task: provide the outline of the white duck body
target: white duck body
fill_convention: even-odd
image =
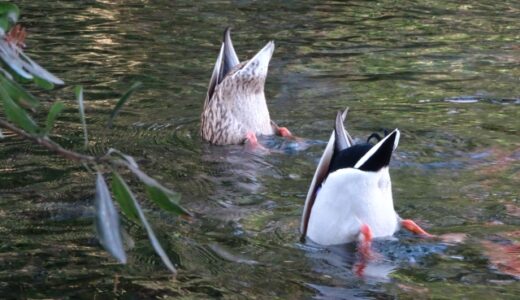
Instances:
[[[230,36],[229,29],[226,29],[223,43],[210,82],[206,99],[201,117],[201,133],[203,138],[211,143],[220,145],[231,144],[238,144],[244,142],[247,133],[253,133],[259,135],[270,135],[275,134],[275,129],[272,125],[264,93],[264,87],[268,69],[268,65],[274,50],[274,42],[269,42],[251,60],[240,63],[233,48]]]
[[[371,228],[374,238],[392,236],[399,228],[398,217],[394,210],[391,188],[391,184],[388,166],[377,172],[367,172],[352,168],[338,170],[330,174],[319,190],[310,217],[307,230],[307,237],[314,242],[323,245],[331,245],[348,243],[357,240],[362,224],[366,224]]]
[[[392,236],[400,227],[400,219],[394,209],[390,176],[388,166],[392,152],[397,146],[400,132],[396,129],[371,148],[368,144],[359,146],[353,145],[352,139],[343,127],[343,123],[347,110],[342,114],[338,112],[335,129],[323,154],[310,187],[306,201],[301,225],[302,239],[308,238],[314,242],[323,245],[334,245],[352,242],[358,239],[362,224],[369,225],[374,238]],[[340,161],[339,166],[337,161],[346,158],[351,162]],[[348,156],[340,156],[340,152]]]

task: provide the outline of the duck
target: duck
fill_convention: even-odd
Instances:
[[[258,145],[257,135],[279,135],[283,137],[292,137],[291,132],[285,127],[279,127],[270,117],[264,91],[264,86],[268,71],[268,66],[275,48],[274,41],[270,41],[249,60],[240,62],[234,48],[231,38],[231,30],[229,26],[225,31],[219,54],[215,64],[209,84],[201,116],[201,135],[204,140],[212,144],[221,145],[241,144],[246,142],[252,145]]]
[[[308,240],[324,246],[330,246],[344,244],[357,241],[359,249],[363,258],[367,259],[372,256],[370,250],[373,238],[381,238],[390,237],[400,229],[404,228],[416,234],[427,236],[432,236],[410,219],[402,219],[394,209],[391,180],[389,170],[390,159],[398,145],[400,137],[400,131],[396,128],[382,138],[377,134],[373,134],[368,138],[366,143],[355,143],[343,124],[349,108],[337,112],[334,129],[319,162],[307,194],[300,227],[302,242]],[[369,141],[374,138],[380,141],[374,144]]]

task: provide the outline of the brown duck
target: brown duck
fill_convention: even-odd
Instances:
[[[268,69],[268,65],[274,50],[274,42],[270,40],[251,60],[240,62],[234,49],[230,35],[230,27],[224,31],[224,39],[210,80],[207,94],[201,116],[201,134],[203,139],[213,144],[221,145],[232,144],[240,144],[247,141],[253,145],[258,145],[256,135],[269,135],[278,134],[285,137],[292,136],[286,127],[279,127],[271,120],[267,106],[264,91],[264,87]]]

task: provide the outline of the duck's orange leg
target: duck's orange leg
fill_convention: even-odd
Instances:
[[[277,130],[278,135],[282,136],[283,137],[293,137],[292,133],[290,132],[288,128],[284,127],[278,127]]]
[[[401,226],[406,229],[413,233],[429,237],[433,237],[432,235],[428,233],[413,221],[414,220],[408,219],[406,219],[401,221]]]
[[[253,147],[255,147],[259,145],[257,138],[255,133],[251,131],[248,131],[246,134],[246,143],[248,143]]]
[[[301,140],[301,138],[295,137],[287,127],[282,127],[278,126],[275,122],[271,120],[271,125],[274,130],[275,134],[276,134],[285,138],[296,140]]]
[[[354,266],[355,272],[359,277],[363,276],[364,271],[368,262],[372,257],[371,244],[373,238],[373,234],[371,228],[366,224],[362,224],[360,229],[358,249],[360,254],[360,259],[358,263]]]
[[[249,131],[246,133],[246,137],[245,141],[247,148],[249,148],[251,150],[261,150],[268,151],[268,149],[263,146],[259,143],[255,133],[253,131]]]
[[[358,247],[363,259],[369,260],[372,256],[371,251],[371,244],[373,237],[372,231],[370,227],[366,224],[362,224],[361,227],[360,231],[360,235],[359,237],[360,239]]]

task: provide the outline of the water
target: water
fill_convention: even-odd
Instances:
[[[179,265],[180,274],[174,279],[153,252],[141,227],[125,220],[130,257],[128,266],[119,266],[97,245],[92,218],[93,177],[81,168],[15,138],[1,141],[0,228],[3,237],[0,247],[0,292],[4,298],[175,298],[387,299],[392,298],[515,298],[520,292],[518,246],[520,239],[519,223],[520,97],[519,23],[520,5],[517,1],[479,1],[460,2],[440,1],[377,1],[315,1],[257,2],[243,1],[200,3],[192,1],[72,1],[20,1],[23,24],[29,28],[28,53],[68,83],[50,94],[34,91],[47,102],[57,98],[69,104],[59,122],[56,140],[68,147],[81,144],[81,128],[73,98],[73,85],[84,85],[92,153],[101,154],[111,146],[135,156],[143,169],[183,195],[182,203],[198,215],[192,224],[175,218],[147,203],[147,213],[170,257]],[[372,132],[399,127],[403,135],[391,167],[396,208],[401,216],[415,219],[430,232],[444,236],[443,240],[424,240],[402,233],[394,240],[377,242],[374,247],[382,258],[368,266],[365,279],[353,275],[353,248],[328,249],[299,243],[299,221],[307,188],[333,124],[335,112],[347,106],[351,108],[347,126],[354,136],[364,138]],[[240,59],[249,58],[269,40],[277,42],[266,88],[272,119],[310,141],[302,148],[274,139],[265,142],[280,150],[268,155],[245,152],[241,146],[213,147],[199,141],[199,117],[223,28],[233,26],[233,39]],[[119,97],[135,80],[144,83],[109,131],[105,127],[109,111]]]

